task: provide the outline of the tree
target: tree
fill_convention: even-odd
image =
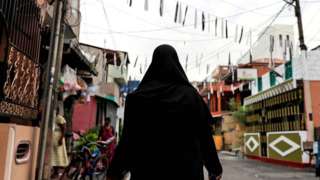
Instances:
[[[246,116],[248,112],[248,108],[244,106],[242,106],[238,101],[237,103],[233,97],[232,99],[230,99],[229,105],[231,112],[232,110],[232,115],[235,120],[242,125],[246,125]]]
[[[238,124],[235,132],[236,140],[234,145],[233,143],[233,148],[239,148],[240,146],[241,150],[244,146],[243,141],[244,136],[243,135],[245,131],[246,119],[247,114],[249,110],[248,109],[246,106],[242,106],[238,101],[237,103],[233,97],[232,99],[230,99],[229,105],[232,115],[233,118],[236,122]]]

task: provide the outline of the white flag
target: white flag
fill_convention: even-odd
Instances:
[[[182,5],[183,4],[179,3],[179,11],[178,22],[181,23],[182,23]]]
[[[238,36],[238,25],[236,25],[235,31],[235,35],[234,40],[237,44]]]
[[[197,13],[197,9],[195,9],[195,15],[194,19],[195,17],[194,22],[194,28],[197,28],[197,18],[198,20]]]
[[[146,11],[148,11],[149,6],[148,3],[149,5],[148,1],[149,0],[145,0],[144,9]]]

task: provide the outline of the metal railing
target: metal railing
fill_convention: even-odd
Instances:
[[[40,18],[40,11],[37,6],[36,1],[32,0],[0,0],[0,13],[3,15],[6,22],[9,33],[9,41],[11,45],[27,56],[33,61],[38,62],[39,58],[40,44],[40,26],[39,22]]]
[[[40,10],[37,5],[35,0],[0,0],[0,19],[2,19],[0,30],[1,33],[3,29],[7,32],[3,38],[9,43],[1,44],[2,52],[4,52],[4,61],[0,62],[0,115],[13,116],[30,119],[35,119],[37,115],[38,103],[38,94],[40,75],[39,59],[41,38],[40,32],[41,30],[40,23]]]

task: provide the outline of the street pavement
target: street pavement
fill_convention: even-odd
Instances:
[[[312,169],[300,169],[271,164],[258,161],[254,160],[245,159],[241,159],[237,157],[228,155],[224,155],[220,154],[221,163],[222,163],[224,171],[222,180],[319,180],[320,178],[316,178],[314,173]]]
[[[219,155],[223,168],[223,175],[222,180],[319,180],[320,178],[316,178],[313,169],[300,169],[288,167],[272,164],[262,162],[254,160],[239,158],[239,157],[224,153],[220,153]],[[124,180],[130,180],[129,176]],[[204,169],[206,176],[206,170]],[[205,180],[209,180],[206,177]]]
[[[316,178],[314,173],[312,169],[300,169],[271,164],[258,161],[254,160],[244,159],[234,156],[225,154],[220,152],[219,156],[223,167],[223,175],[222,180],[319,180],[319,178]],[[207,173],[205,169],[205,177]],[[124,180],[128,180],[131,178],[127,178]],[[204,179],[207,180],[209,179],[207,178]]]

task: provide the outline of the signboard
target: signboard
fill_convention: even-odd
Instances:
[[[257,69],[249,68],[238,68],[237,71],[238,82],[240,80],[253,80],[257,78]]]
[[[257,157],[261,156],[261,148],[260,144],[261,144],[260,138],[260,134],[258,133],[245,133],[244,136],[245,154],[248,155],[257,156]]]
[[[268,132],[267,135],[268,157],[269,158],[273,159],[286,161],[291,162],[304,163],[308,163],[309,161],[309,155],[303,152],[303,148],[312,148],[312,144],[310,143],[305,143],[307,138],[307,134],[306,131],[283,131],[281,132]]]

